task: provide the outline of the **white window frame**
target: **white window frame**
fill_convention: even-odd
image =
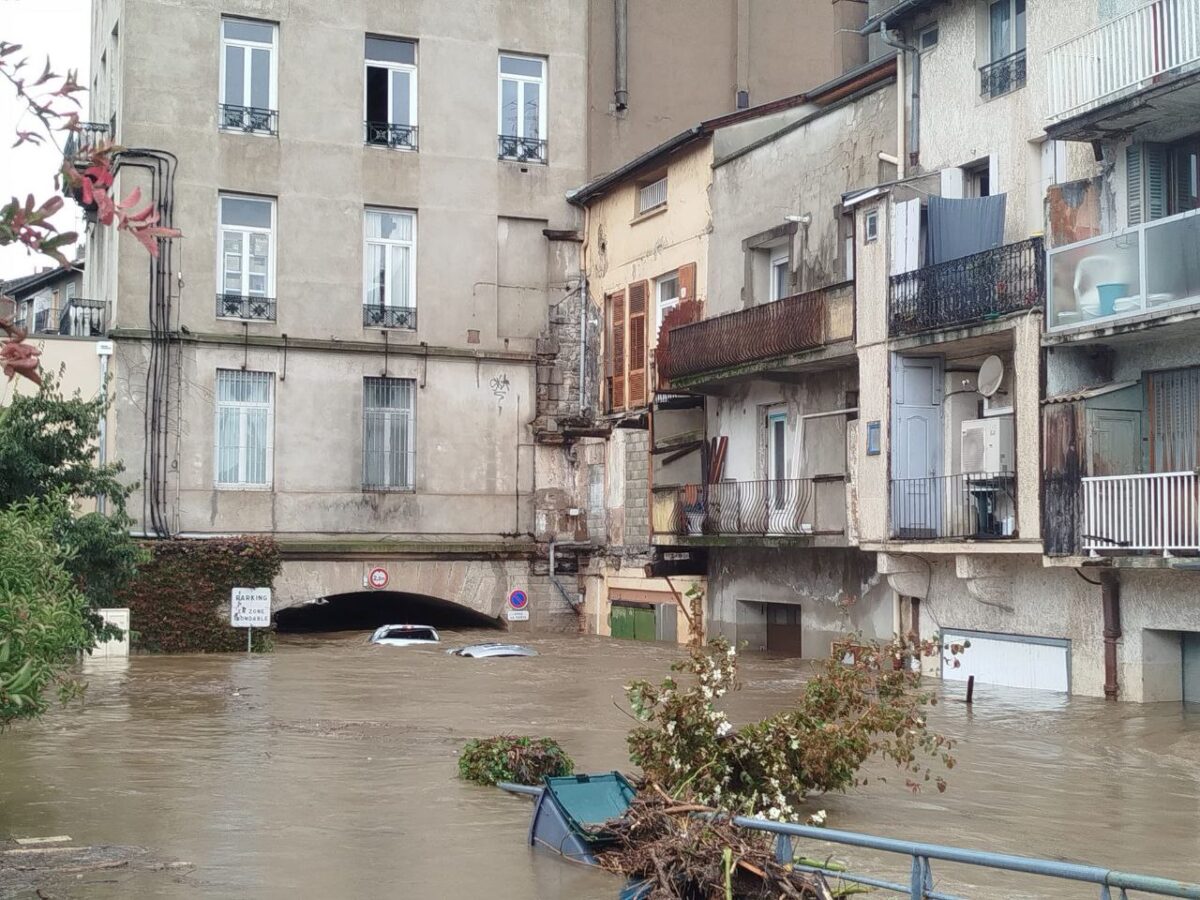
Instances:
[[[385,491],[392,492],[411,492],[415,490],[416,450],[415,446],[416,402],[416,379],[391,377],[363,377],[363,394],[362,419],[363,425],[361,486],[365,492]],[[401,485],[381,484],[368,482],[367,438],[368,422],[368,409],[382,414],[380,418],[385,421],[390,414],[407,418],[405,436],[407,446],[398,450],[386,447],[382,452],[390,454],[401,453],[407,457],[407,483]],[[367,384],[373,381],[388,381],[405,383],[408,393],[408,410],[401,407],[366,407]],[[390,429],[384,429],[385,443],[390,439]]]
[[[768,270],[769,276],[769,300],[773,302],[784,298],[790,294],[780,293],[781,289],[778,278],[778,270],[782,268],[784,272],[785,284],[790,276],[790,261],[786,246],[771,251]]]
[[[368,57],[364,61],[363,119],[367,122],[367,70],[372,67],[387,69],[389,73],[387,81],[388,85],[388,95],[387,104],[389,125],[400,125],[414,128],[418,127],[418,55],[416,64],[407,64],[384,60],[374,60]],[[394,71],[408,72],[409,76],[409,105],[411,122],[392,122],[393,108],[394,81],[390,73]],[[368,36],[380,40],[402,42],[414,45],[414,55],[419,53],[418,42],[411,39],[386,37],[372,34]],[[414,149],[401,145],[396,145],[397,149]]]
[[[864,243],[872,243],[878,239],[878,208],[867,211],[864,215]]]
[[[655,339],[661,331],[666,313],[678,306],[681,300],[679,293],[679,274],[678,269],[658,276],[654,281],[656,320]],[[675,281],[676,289],[674,297],[670,298],[663,298],[664,289],[671,281]]]
[[[917,42],[918,49],[922,53],[932,52],[937,46],[939,42],[940,36],[938,23],[934,22],[920,29],[918,33]],[[933,42],[926,46],[925,42],[926,36],[931,34],[934,35]]]
[[[516,118],[517,128],[516,138],[547,141],[548,75],[548,61],[545,57],[506,52],[500,52],[497,58],[497,135],[504,136],[503,86],[506,80],[518,82],[518,114]],[[539,118],[537,136],[524,133],[525,125],[524,106],[525,84],[535,83],[539,85]],[[501,72],[503,58],[511,58],[540,63],[541,69],[541,76],[526,76]]]
[[[637,192],[637,215],[643,215],[649,212],[665,207],[668,201],[668,175],[664,174],[659,178],[638,187]],[[659,192],[661,185],[661,200],[655,197]],[[647,197],[651,202],[647,204]]]
[[[214,425],[213,440],[214,458],[213,462],[214,484],[217,489],[258,490],[270,490],[273,486],[273,474],[275,379],[275,372],[217,368],[214,386]],[[247,417],[249,410],[267,410],[266,440],[264,469],[265,482],[253,482],[242,480],[249,469],[245,437]],[[266,375],[269,390],[267,403],[256,402],[220,401],[220,381],[223,372],[236,376],[249,374]],[[221,437],[221,412],[223,408],[238,409],[239,448],[238,469],[239,481],[222,481],[220,469]]]
[[[249,236],[253,234],[267,234],[268,240],[267,291],[262,297],[276,299],[275,284],[277,253],[276,239],[277,229],[277,205],[276,198],[228,192],[219,192],[217,200],[217,221],[218,225],[217,246],[217,294],[235,296],[225,289],[225,259],[224,234],[226,230],[239,231],[248,238],[243,242],[242,265],[242,292],[237,296],[246,297],[256,297],[260,295],[249,293]],[[222,219],[222,205],[221,201],[226,198],[247,200],[270,203],[271,223],[269,229],[256,226],[225,225]],[[236,317],[219,316],[219,318],[240,318]]]
[[[251,79],[251,50],[260,49],[267,49],[270,57],[269,78],[269,110],[274,113],[278,113],[278,100],[277,96],[278,84],[278,39],[279,29],[276,23],[236,16],[221,16],[220,48],[219,103],[225,105],[226,87],[226,48],[232,46],[242,47],[243,51],[243,108],[254,108],[248,101],[252,90]],[[273,32],[270,44],[245,39],[227,38],[225,34],[225,25],[227,21],[241,21],[262,26],[269,26]]]
[[[391,254],[384,255],[388,266],[388,277],[385,281],[385,297],[382,304],[383,308],[408,309],[416,309],[417,303],[416,285],[417,239],[417,216],[415,210],[367,206],[364,210],[363,223],[363,272],[362,301],[364,305],[368,305],[371,276],[368,248],[370,244],[378,244],[390,247],[395,246],[408,247],[410,251],[409,277],[407,289],[409,304],[399,304],[394,302],[393,289],[395,282],[391,272]],[[407,241],[391,238],[368,238],[368,218],[371,213],[379,213],[398,216],[405,216],[410,219],[412,239]]]
[[[1027,50],[1028,40],[1028,4],[1026,0],[1024,44],[1018,46],[1017,14],[1016,7],[1018,0],[992,0],[987,3],[985,10],[987,37],[988,64],[993,64],[1023,50]],[[992,8],[1002,4],[1007,4],[1009,14],[1010,42],[1005,52],[998,53],[992,43]]]

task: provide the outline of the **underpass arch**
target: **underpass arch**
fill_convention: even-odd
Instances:
[[[384,624],[418,624],[441,628],[503,628],[500,619],[445,598],[396,590],[380,590],[369,589],[334,594],[278,610],[275,614],[276,630],[282,633],[350,631],[372,631]]]

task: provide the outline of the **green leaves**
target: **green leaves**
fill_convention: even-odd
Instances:
[[[502,781],[530,785],[541,784],[545,776],[559,776],[573,774],[574,763],[557,742],[549,738],[536,739],[524,736],[498,736],[484,739],[473,739],[467,742],[459,759],[459,775],[464,779],[481,785],[494,785]]]

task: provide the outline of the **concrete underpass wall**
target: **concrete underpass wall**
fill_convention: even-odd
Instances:
[[[501,624],[513,631],[538,630],[575,633],[579,630],[579,617],[546,576],[533,574],[528,560],[286,560],[275,583],[272,606],[277,610],[305,603],[320,597],[363,591],[369,571],[376,566],[384,567],[389,575],[388,591],[418,594],[444,599],[501,620]],[[519,587],[529,595],[530,621],[510,623],[503,618],[508,592]],[[575,575],[559,575],[559,580],[570,595],[577,591]]]
[[[1118,645],[1119,699],[1139,702],[1178,701],[1183,699],[1181,632],[1200,633],[1200,574],[1154,570],[1123,570],[1120,575],[1123,636]],[[1188,696],[1189,701],[1198,701],[1200,697]]]
[[[866,638],[889,639],[894,632],[894,605],[888,584],[876,574],[873,555],[848,548],[798,549],[738,548],[714,548],[709,551],[708,635],[720,634],[738,642],[745,641],[752,650],[766,647],[766,613],[762,604],[795,604],[801,607],[802,655],[808,659],[828,656],[832,642],[849,632],[861,631]]]

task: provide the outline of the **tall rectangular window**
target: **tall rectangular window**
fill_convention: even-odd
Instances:
[[[789,296],[789,258],[787,254],[787,248],[782,248],[772,252],[770,263],[770,272],[769,297],[771,301],[776,301]]]
[[[989,62],[981,68],[981,95],[985,98],[996,97],[1022,87],[1026,79],[1026,0],[992,0],[987,9],[988,51]]]
[[[216,383],[216,465],[215,480],[218,486],[237,487],[268,487],[272,480],[273,448],[273,373],[218,369]]]
[[[221,18],[220,128],[275,134],[277,130],[277,92],[276,59],[277,26],[271,23],[231,18]]]
[[[217,313],[220,317],[275,320],[274,280],[275,276],[274,240],[275,224],[275,201],[271,199],[228,194],[220,194],[219,201],[218,277]]]
[[[364,278],[364,325],[373,327],[416,328],[415,291],[415,214],[410,211],[367,209],[365,215]]]
[[[409,150],[417,150],[417,86],[416,45],[414,41],[367,36],[365,50],[366,65],[365,84],[365,141],[370,144]]]
[[[499,158],[541,163],[547,162],[546,89],[546,60],[542,58],[501,54],[499,60],[498,104],[499,108]]]
[[[414,461],[415,455],[414,410],[415,380],[409,379],[379,377],[364,378],[363,427],[363,468],[362,481],[364,490],[412,490],[414,485]]]
[[[678,272],[672,272],[659,277],[655,283],[656,298],[655,331],[654,337],[656,342],[662,328],[664,318],[668,312],[678,306],[680,299],[680,285]]]

